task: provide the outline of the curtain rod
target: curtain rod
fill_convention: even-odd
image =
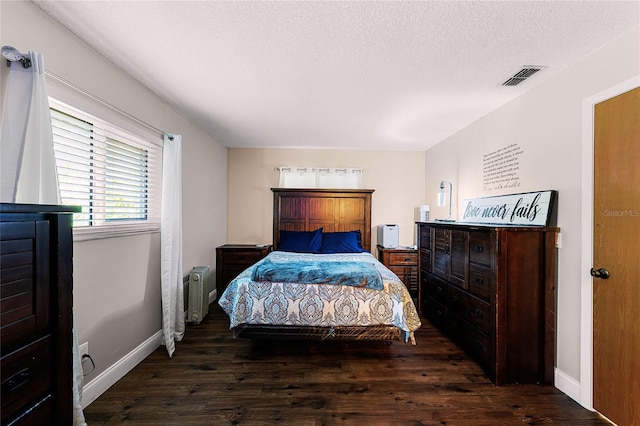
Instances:
[[[15,48],[11,46],[6,45],[1,48],[2,55],[7,61],[7,66],[10,67],[10,62],[20,62],[25,69],[30,68],[32,64],[31,63],[31,59],[25,55],[21,53]]]
[[[164,135],[168,135],[171,140],[174,138],[168,133],[159,129],[152,125],[143,121],[140,119],[116,107],[104,100],[74,84],[69,81],[50,71],[45,70],[46,75],[71,88],[112,110],[159,134]]]

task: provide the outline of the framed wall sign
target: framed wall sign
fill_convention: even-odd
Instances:
[[[542,191],[477,198],[464,200],[462,212],[462,218],[460,222],[471,223],[544,226],[548,226],[553,212],[557,194],[555,190]]]

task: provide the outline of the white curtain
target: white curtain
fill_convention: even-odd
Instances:
[[[346,168],[322,168],[318,170],[318,188],[362,189],[362,169]]]
[[[30,58],[31,66],[26,69],[21,62],[11,62],[6,87],[0,137],[0,201],[12,203],[46,204],[59,205],[61,200],[56,170],[51,121],[43,55],[30,51],[25,57]],[[72,333],[73,397],[73,417],[75,426],[86,425],[81,404],[83,373],[77,342],[77,330],[74,316]]]
[[[52,133],[43,55],[33,52],[28,53],[32,67],[26,68],[19,62],[12,62],[7,80],[0,144],[1,182],[0,202],[8,202],[42,204],[61,204],[56,171]]]
[[[77,334],[77,329],[74,314],[73,319],[72,349],[73,375],[72,379],[73,393],[73,426],[86,426],[85,418],[83,413],[81,401],[82,397],[83,381],[84,381],[83,377],[82,360],[79,350]]]
[[[182,140],[181,135],[165,135],[163,152],[162,191],[161,220],[161,276],[163,331],[164,341],[168,355],[172,356],[175,350],[175,341],[182,340],[185,330],[183,282],[182,213]]]
[[[313,168],[295,167],[279,167],[280,174],[279,185],[280,188],[316,188],[317,169]]]
[[[362,189],[362,178],[363,170],[354,168],[322,168],[300,167],[280,167],[276,170],[280,171],[279,188],[314,188],[337,189]]]

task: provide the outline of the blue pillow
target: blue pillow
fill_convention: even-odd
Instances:
[[[277,249],[283,251],[306,253],[315,253],[319,251],[322,243],[322,228],[315,231],[291,231],[281,230],[279,243]]]
[[[334,232],[330,233],[322,233],[322,244],[318,253],[326,254],[341,253],[361,253],[363,250],[358,241],[358,236],[356,232]]]
[[[363,251],[366,251],[363,249],[362,242],[362,238],[361,231],[359,230],[353,230],[355,231],[351,231],[351,232],[356,234],[357,240],[357,244],[359,248]]]

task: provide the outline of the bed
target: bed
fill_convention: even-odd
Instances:
[[[416,308],[407,289],[397,276],[371,255],[371,197],[373,190],[315,190],[274,188],[273,252],[241,273],[227,286],[218,303],[229,316],[234,337],[257,339],[264,338],[274,339],[359,340],[408,341],[415,344],[414,332],[421,324]]]

